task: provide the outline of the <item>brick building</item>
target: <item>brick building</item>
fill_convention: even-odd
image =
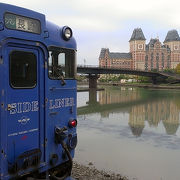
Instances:
[[[179,62],[180,64],[180,38],[178,32],[175,30],[168,31],[168,32],[164,41],[162,45],[158,38],[152,39],[150,40],[148,44],[146,44],[146,40],[142,30],[141,28],[136,28],[133,32],[131,37],[129,41],[129,46],[130,50],[129,53],[110,52],[108,48],[102,48],[100,53],[99,60],[99,66],[104,67],[119,68],[132,69],[149,70],[153,70],[155,69],[160,71],[162,70],[171,68],[172,69],[176,67]]]

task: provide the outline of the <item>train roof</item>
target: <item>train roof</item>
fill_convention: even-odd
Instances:
[[[27,40],[38,41],[44,44],[48,47],[52,46],[61,47],[72,49],[77,49],[76,42],[73,36],[68,40],[64,39],[62,35],[63,28],[64,26],[61,27],[48,21],[46,21],[46,18],[44,14],[20,7],[8,4],[2,3],[0,3],[0,40],[3,40],[7,38],[14,38],[23,39]],[[23,31],[19,29],[9,26],[7,28],[7,20],[5,23],[5,19],[8,14],[9,17],[9,14],[15,17],[21,17],[27,20],[29,19],[38,23],[39,22],[40,29],[39,33],[30,32],[25,30]]]

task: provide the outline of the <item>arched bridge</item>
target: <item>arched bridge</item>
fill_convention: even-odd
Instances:
[[[153,84],[156,84],[156,81],[157,77],[161,77],[165,79],[166,78],[171,77],[177,80],[178,81],[180,81],[180,76],[172,73],[158,72],[147,71],[139,70],[123,69],[113,68],[109,68],[96,66],[92,66],[86,65],[87,66],[82,65],[78,65],[77,68],[77,72],[82,74],[86,74],[89,75],[89,87],[91,88],[95,88],[97,87],[97,83],[98,75],[101,74],[126,74],[142,76],[151,77],[152,79]]]

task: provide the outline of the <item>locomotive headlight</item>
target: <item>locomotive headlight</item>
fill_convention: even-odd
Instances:
[[[64,26],[62,30],[62,35],[65,40],[69,40],[72,36],[72,31],[70,27],[66,26]]]

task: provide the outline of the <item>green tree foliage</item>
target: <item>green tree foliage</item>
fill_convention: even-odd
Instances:
[[[173,69],[167,68],[162,71],[164,72],[171,73],[175,73],[175,70]]]
[[[81,81],[79,82],[83,81],[87,81],[87,80],[86,76],[81,75],[77,75],[76,77],[77,81]]]
[[[126,76],[122,74],[116,74],[118,75],[114,74],[104,74],[103,76],[102,74],[98,80],[101,82],[111,82],[109,81],[115,82],[120,81],[122,79],[126,79]]]
[[[140,82],[146,83],[150,83],[152,81],[150,77],[138,76],[137,75],[137,80]]]
[[[180,63],[176,66],[175,71],[176,74],[180,74]]]

